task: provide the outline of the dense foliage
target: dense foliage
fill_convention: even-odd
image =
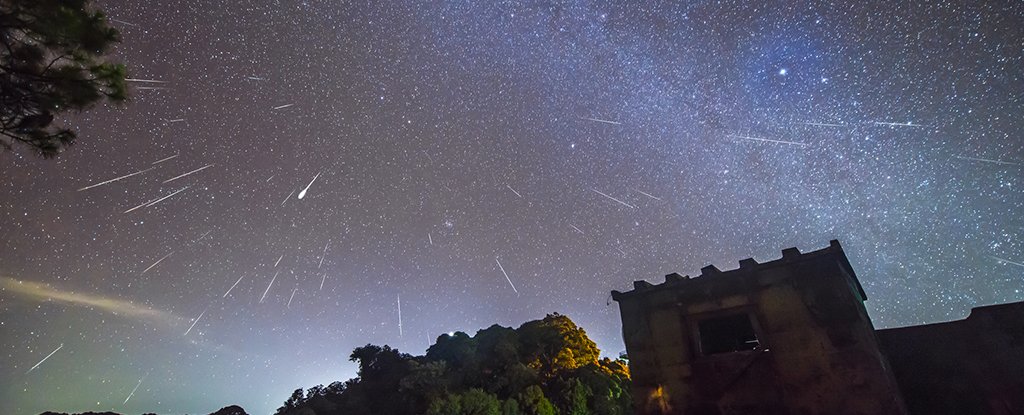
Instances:
[[[358,377],[344,382],[335,382],[328,386],[316,386],[305,391],[297,389],[278,411],[278,415],[382,414],[477,415],[632,414],[628,370],[621,360],[601,359],[595,343],[567,317],[553,313],[542,320],[530,321],[515,329],[495,325],[480,331],[473,337],[461,332],[440,336],[424,356],[412,356],[386,346],[367,345],[354,350],[349,359],[359,363]]]
[[[119,32],[108,25],[103,13],[90,9],[88,0],[0,0],[0,148],[11,150],[17,143],[29,146],[44,157],[54,157],[74,141],[76,135],[71,129],[53,126],[54,117],[62,112],[83,110],[105,99],[114,102],[124,101],[127,93],[125,66],[105,61],[104,54],[111,46],[119,41]]]

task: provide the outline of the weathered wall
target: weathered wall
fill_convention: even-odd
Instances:
[[[783,259],[759,265],[751,260],[742,261],[740,269],[724,272],[708,266],[697,279],[670,278],[658,287],[638,281],[634,292],[614,293],[622,314],[624,338],[630,361],[636,407],[640,414],[904,414],[895,384],[878,349],[874,331],[864,309],[862,292],[837,242],[828,249],[805,254],[786,249]],[[701,320],[742,310],[752,315],[761,346],[753,350],[706,356],[700,352],[697,325]]]
[[[967,319],[945,323],[881,330],[877,332],[883,353],[887,356],[900,387],[909,412],[914,415],[997,415],[1024,414],[1024,302],[975,308]]]

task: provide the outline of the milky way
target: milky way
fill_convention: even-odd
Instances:
[[[237,403],[253,413],[271,413],[294,389],[353,377],[352,348],[373,342],[420,354],[439,333],[521,323],[554,311],[569,315],[612,357],[623,351],[618,311],[608,292],[673,272],[692,273],[708,263],[728,270],[741,258],[776,259],[782,248],[818,249],[840,239],[868,294],[867,308],[878,328],[963,318],[973,306],[1024,300],[1024,136],[1024,6],[1019,2],[892,4],[745,5],[731,2],[423,2],[250,1],[236,8],[210,1],[101,1],[125,40],[112,54],[130,70],[133,85],[131,101],[122,107],[102,106],[60,121],[77,129],[79,142],[53,162],[22,151],[0,154],[0,343],[1,413],[34,415],[42,410],[201,413]]]

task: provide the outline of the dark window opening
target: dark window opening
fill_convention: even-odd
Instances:
[[[708,319],[699,323],[699,334],[701,351],[705,355],[717,354],[753,350],[758,346],[759,342],[749,316],[746,313]]]

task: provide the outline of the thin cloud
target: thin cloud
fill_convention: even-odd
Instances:
[[[126,318],[160,321],[170,324],[180,321],[180,318],[171,313],[112,297],[63,290],[44,284],[28,281],[23,281],[8,277],[0,277],[0,292],[34,302],[56,302],[71,306],[109,313]]]

